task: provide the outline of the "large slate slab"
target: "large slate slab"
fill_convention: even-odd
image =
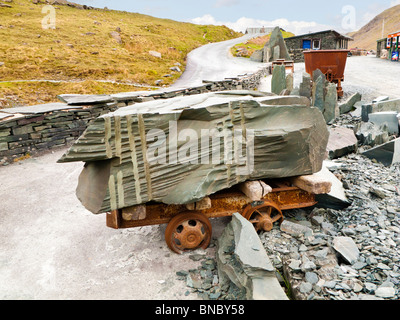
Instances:
[[[10,117],[11,115],[7,113],[0,112],[0,120]]]
[[[397,117],[398,113],[399,112],[393,111],[387,111],[385,112],[378,112],[369,114],[369,121],[379,126],[381,126],[385,124],[387,125],[388,133],[391,134],[398,136],[399,132],[399,121]]]
[[[317,108],[301,105],[302,97],[290,97],[292,105],[279,104],[279,100],[288,101],[288,97],[253,97],[251,92],[240,94],[212,93],[147,102],[119,109],[115,112],[104,115],[95,120],[62,158],[58,162],[85,161],[86,165],[80,177],[77,192],[78,197],[90,212],[100,213],[153,201],[169,204],[185,204],[201,200],[206,196],[245,181],[266,178],[280,178],[312,174],[321,170],[328,139],[328,131],[321,112]],[[241,161],[224,157],[233,148],[232,138],[237,131],[242,137],[254,132],[253,140],[236,140],[235,146],[243,147]],[[209,145],[205,145],[197,138],[202,137]]]
[[[273,70],[272,74],[271,85],[271,92],[276,94],[279,95],[286,87],[286,73],[285,66],[283,65],[276,65]]]
[[[390,166],[393,164],[400,162],[400,138],[396,138],[398,139],[393,140],[381,145],[377,146],[362,153],[362,154],[370,159],[374,159],[379,162],[386,166]]]
[[[228,224],[218,241],[217,259],[219,276],[222,282],[231,281],[239,288],[245,291],[247,300],[289,300],[282,288],[275,274],[275,269],[271,262],[253,225],[246,219],[238,213],[234,213],[232,217],[232,221]]]
[[[286,44],[281,31],[279,27],[276,27],[272,32],[269,40],[264,47],[263,60],[263,62],[270,62],[275,61],[278,59],[284,59],[288,61],[291,60]]]
[[[62,94],[57,96],[57,98],[63,102],[68,104],[69,105],[88,105],[99,104],[103,104],[116,101],[109,95],[91,95],[71,94]]]
[[[362,121],[366,122],[369,121],[369,114],[378,112],[391,111],[395,111],[399,113],[400,113],[400,99],[395,99],[391,100],[385,100],[374,103],[362,105]]]
[[[327,150],[329,154],[329,159],[335,159],[350,153],[357,152],[358,140],[353,130],[348,128],[342,127],[334,127],[329,130],[330,136],[328,141]]]

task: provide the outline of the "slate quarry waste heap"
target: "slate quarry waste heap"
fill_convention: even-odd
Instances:
[[[183,204],[192,203],[216,192],[249,180],[290,177],[313,174],[321,170],[329,135],[323,115],[318,108],[310,107],[309,100],[298,96],[276,96],[248,91],[238,91],[201,94],[193,96],[146,102],[129,106],[101,116],[91,123],[86,130],[58,162],[84,161],[85,165],[80,177],[76,193],[83,205],[94,214],[103,213],[154,201],[169,204]],[[236,149],[240,151],[241,159],[237,161]]]

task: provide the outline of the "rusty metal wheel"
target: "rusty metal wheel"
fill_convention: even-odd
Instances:
[[[325,73],[326,79],[327,81],[332,82],[333,82],[334,78],[335,80],[335,75],[331,69],[330,69]]]
[[[267,232],[271,231],[275,222],[279,221],[279,223],[283,223],[283,215],[278,205],[273,202],[268,200],[263,200],[265,201],[254,202],[248,205],[245,209],[242,215],[254,225],[257,232],[263,230]]]
[[[212,233],[212,227],[208,218],[202,214],[198,213],[188,212],[177,215],[170,220],[165,231],[165,240],[169,248],[176,253],[181,254],[186,251],[198,249],[199,248],[206,249],[209,245]]]

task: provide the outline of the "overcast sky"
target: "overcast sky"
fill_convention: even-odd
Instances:
[[[359,29],[377,15],[392,6],[400,4],[400,0],[353,0],[335,0],[331,1],[321,0],[286,0],[282,1],[276,0],[75,0],[71,1],[100,8],[107,7],[111,9],[122,10],[150,15],[155,17],[172,19],[178,21],[207,24],[225,25],[235,30],[244,32],[247,27],[268,26],[273,27],[278,25],[288,31],[299,34],[328,29],[334,29],[343,33],[354,31]]]

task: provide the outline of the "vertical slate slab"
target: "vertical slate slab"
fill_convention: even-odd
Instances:
[[[324,116],[326,123],[329,123],[335,119],[339,116],[339,111],[337,99],[337,93],[336,84],[332,83],[328,83],[327,88],[327,92],[325,98],[325,105]]]
[[[286,77],[286,90],[287,88],[290,92],[293,91],[294,85],[294,80],[293,73],[289,73]]]
[[[365,156],[370,159],[374,159],[379,162],[386,166],[390,167],[392,164],[400,162],[400,138],[396,139],[368,150],[361,154]]]
[[[280,48],[277,44],[277,46],[273,47],[273,61],[275,61],[279,59],[280,59]]]
[[[369,114],[372,113],[372,104],[363,104],[361,108],[361,118],[363,122],[368,122],[369,118]]]
[[[269,41],[264,47],[264,57],[263,62],[271,62],[276,60],[279,59],[291,60],[286,44],[281,31],[279,27],[276,27],[271,34],[270,40]]]
[[[310,99],[311,97],[311,76],[307,73],[303,73],[303,77],[302,81],[300,85],[300,95],[303,96],[304,96]]]
[[[276,276],[275,269],[270,260],[256,231],[251,223],[238,213],[232,214],[232,221],[227,225],[218,241],[218,246],[216,256],[218,267],[218,273],[222,283],[225,284],[232,282],[243,292],[244,290],[247,300],[289,300],[282,288]]]
[[[286,73],[285,66],[283,65],[276,65],[273,70],[271,84],[271,92],[279,95],[285,88],[286,90]]]
[[[312,94],[312,105],[320,109],[321,112],[324,112],[325,108],[325,99],[324,95],[325,83],[325,79],[324,75],[320,75],[313,83]]]

